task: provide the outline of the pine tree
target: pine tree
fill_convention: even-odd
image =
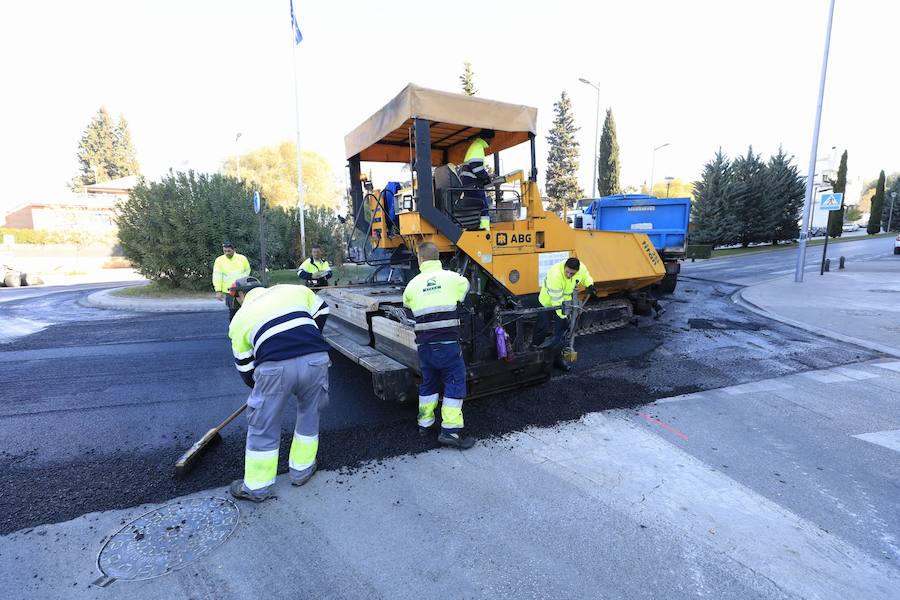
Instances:
[[[140,171],[128,124],[124,116],[120,114],[118,124],[117,122],[115,129],[114,158],[110,168],[109,176],[113,179],[138,174]]]
[[[475,96],[477,92],[474,83],[474,74],[471,68],[471,63],[468,61],[464,61],[464,72],[459,78],[462,88],[463,93],[468,96]]]
[[[552,127],[547,137],[547,141],[550,147],[547,162],[547,171],[545,189],[550,201],[551,210],[559,212],[565,207],[571,207],[584,194],[578,183],[577,176],[579,165],[579,145],[574,136],[579,129],[574,124],[571,100],[563,90],[560,100],[554,104],[555,115]]]
[[[883,211],[885,195],[885,172],[882,170],[877,181],[875,194],[872,198],[870,216],[867,228],[867,233],[873,235],[880,232],[882,224]]]
[[[617,142],[615,122],[610,107],[607,111],[599,145],[598,166],[598,193],[601,197],[620,193],[621,189],[620,180],[620,174],[619,147]]]
[[[840,237],[842,233],[843,222],[844,218],[844,199],[842,199],[841,207],[837,210],[829,211],[827,230],[829,236],[833,238]],[[842,155],[836,180],[832,181],[833,192],[844,194],[846,189],[847,173],[847,164],[848,154],[845,149]]]
[[[732,166],[734,174],[726,192],[727,211],[732,215],[732,219],[726,221],[728,232],[726,238],[745,247],[752,243],[771,240],[771,221],[768,220],[763,202],[765,184],[763,173],[764,166],[758,154],[754,154],[750,145],[747,155],[736,158]]]
[[[138,166],[128,127],[124,117],[120,117],[118,125],[114,124],[105,107],[101,107],[92,119],[82,135],[77,153],[79,172],[68,185],[74,191],[82,191],[84,186],[106,181],[138,173]]]
[[[723,228],[725,201],[725,195],[731,176],[731,168],[730,161],[720,148],[713,159],[704,165],[703,171],[700,180],[693,184],[694,200],[692,208],[695,231],[691,234],[692,239],[702,244],[720,245],[725,243]]]
[[[805,194],[805,186],[796,166],[792,164],[793,156],[788,156],[780,146],[778,153],[769,159],[764,172],[764,196],[763,203],[767,228],[771,233],[771,240],[775,245],[780,241],[792,240],[799,236],[799,221],[802,211]]]

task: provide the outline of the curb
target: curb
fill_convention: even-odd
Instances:
[[[140,312],[207,312],[224,311],[224,304],[216,300],[198,299],[175,299],[171,300],[153,299],[121,298],[111,295],[115,291],[129,286],[120,286],[95,292],[79,299],[78,304],[91,308]]]
[[[733,293],[730,299],[737,305],[763,317],[824,337],[837,341],[848,343],[894,357],[900,358],[900,349],[834,332],[826,329],[816,328],[808,324],[791,319],[765,309],[743,298],[743,291],[748,288],[744,287]]]

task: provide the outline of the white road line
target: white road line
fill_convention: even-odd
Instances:
[[[880,377],[878,374],[866,371],[844,367],[837,367],[832,370],[855,380],[863,380]]]
[[[852,437],[871,443],[876,444],[900,453],[900,430],[888,430],[884,431],[853,435]]]
[[[827,370],[821,371],[813,371],[800,373],[801,376],[811,379],[820,383],[835,383],[852,381],[852,379],[845,375]]]
[[[897,372],[900,372],[900,361],[894,361],[892,362],[873,363],[872,362],[873,366],[890,370]]]
[[[793,389],[793,385],[781,380],[771,379],[743,384],[736,386],[722,388],[721,391],[731,395],[735,395],[758,392],[771,391],[775,391]]]

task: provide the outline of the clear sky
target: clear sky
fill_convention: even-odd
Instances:
[[[671,146],[657,152],[655,176],[694,179],[720,145],[730,156],[752,147],[767,156],[783,144],[805,172],[808,163],[828,4],[828,0],[732,0],[529,1],[479,1],[470,14],[460,4],[401,0],[297,0],[296,9],[305,39],[298,48],[302,147],[326,154],[340,177],[344,171],[343,136],[411,82],[457,92],[464,59],[472,62],[479,96],[538,107],[540,181],[553,105],[564,89],[572,96],[581,147],[581,184],[590,192],[596,91],[577,81],[581,76],[601,83],[600,106],[613,108],[621,151],[623,184],[640,184],[650,178],[651,148],[669,141]],[[144,174],[153,179],[171,167],[217,170],[226,155],[295,137],[294,90],[288,0],[18,1],[5,4],[0,26],[2,131],[0,207],[61,196],[77,167],[75,155],[80,134],[100,105],[128,119]],[[836,146],[849,149],[850,177],[875,178],[879,169],[900,170],[899,2],[837,0],[820,142],[820,156]],[[504,170],[523,167],[506,160]]]

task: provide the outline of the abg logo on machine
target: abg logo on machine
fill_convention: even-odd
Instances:
[[[504,246],[510,243],[523,245],[523,244],[532,244],[532,234],[528,233],[515,234],[508,235],[507,233],[499,232],[495,236],[497,246]]]

